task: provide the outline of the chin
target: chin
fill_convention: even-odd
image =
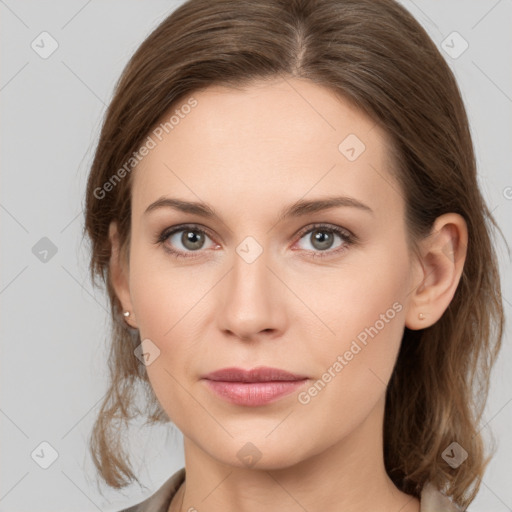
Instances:
[[[230,466],[242,469],[263,470],[274,470],[285,469],[295,465],[307,458],[310,454],[304,451],[305,447],[303,442],[296,444],[290,442],[286,443],[285,439],[277,437],[273,440],[265,439],[261,440],[261,434],[256,434],[253,436],[247,435],[232,439],[224,445],[218,444],[221,449],[218,454],[209,450],[211,456],[220,462]],[[232,452],[233,457],[225,457]]]

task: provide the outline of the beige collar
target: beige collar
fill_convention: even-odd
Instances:
[[[459,512],[463,510],[449,498],[438,490],[437,488],[430,483],[426,483],[421,491],[420,506],[420,512]]]

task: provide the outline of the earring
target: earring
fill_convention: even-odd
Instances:
[[[425,319],[425,315],[423,313],[419,313],[418,317],[420,320],[424,320]]]
[[[124,311],[123,314],[124,317],[128,317],[130,316],[130,312],[128,311]]]

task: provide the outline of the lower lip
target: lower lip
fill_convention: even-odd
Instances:
[[[209,388],[222,398],[234,404],[248,406],[258,406],[267,404],[275,401],[293,392],[303,385],[308,379],[293,381],[282,381],[260,382],[247,383],[241,382],[214,381],[206,379],[205,380]]]

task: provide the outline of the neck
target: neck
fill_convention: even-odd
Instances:
[[[384,410],[383,400],[359,427],[340,442],[287,467],[283,463],[273,467],[251,468],[222,463],[211,457],[191,440],[185,437],[186,487],[182,485],[172,502],[168,512],[178,512],[206,509],[210,512],[258,512],[262,510],[274,510],[294,512],[298,510],[320,510],[327,512],[343,510],[351,512],[385,512],[393,509],[402,512],[420,512],[420,503],[418,499],[404,493],[397,488],[386,473],[383,459],[382,440],[382,421]]]

